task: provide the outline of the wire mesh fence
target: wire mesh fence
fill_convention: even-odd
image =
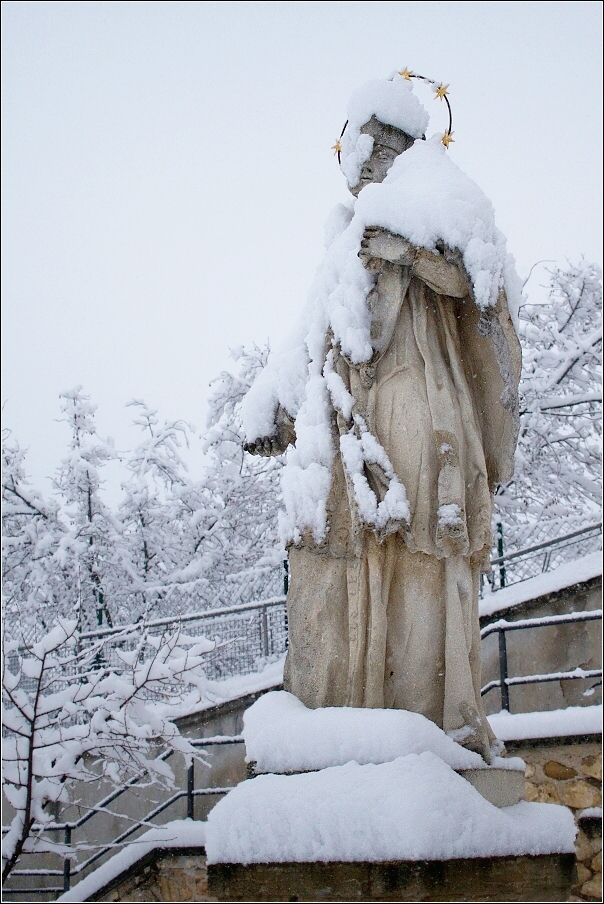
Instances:
[[[526,580],[592,553],[601,551],[602,545],[602,524],[596,523],[554,538],[539,539],[544,536],[543,532],[537,532],[532,538],[533,542],[524,548],[506,551],[505,535],[502,526],[498,525],[497,537],[498,541],[496,553],[491,559],[492,571],[489,580],[493,591]]]
[[[98,662],[117,671],[124,665],[119,653],[132,651],[140,640],[141,631],[167,636],[179,630],[191,637],[203,637],[216,642],[216,651],[207,655],[206,675],[210,680],[217,680],[258,671],[270,660],[283,655],[287,648],[287,617],[284,592],[287,588],[287,571],[280,567],[233,575],[212,598],[213,605],[201,611],[184,614],[173,612],[136,625],[124,625],[81,633],[78,642],[84,647],[106,638]],[[554,538],[545,536],[542,531],[533,534],[532,539],[536,541],[522,549],[508,549],[505,528],[499,524],[492,556],[492,570],[488,578],[492,591],[526,580],[601,549],[601,522]],[[11,626],[11,633],[19,635],[22,644],[29,644],[34,640],[17,626]],[[69,671],[64,671],[65,680],[69,680]],[[226,606],[217,606],[220,601],[228,602]]]

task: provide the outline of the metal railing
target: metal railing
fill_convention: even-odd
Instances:
[[[497,556],[491,558],[492,574],[488,577],[492,592],[531,578],[592,552],[598,551],[601,547],[602,522],[598,522],[551,539],[504,554],[504,536],[502,523],[497,524],[496,539]]]
[[[57,894],[70,890],[73,876],[78,876],[91,867],[95,862],[121,844],[141,828],[154,825],[152,820],[183,797],[187,800],[187,818],[195,819],[195,801],[197,797],[212,795],[219,796],[228,793],[233,786],[204,788],[195,789],[195,761],[187,769],[186,789],[180,789],[152,810],[142,820],[135,820],[133,825],[123,832],[109,844],[102,846],[90,857],[73,867],[71,858],[65,856],[62,869],[13,869],[9,878],[30,877],[34,878],[51,877],[62,877],[62,887],[49,887],[3,888],[3,893],[9,895],[40,894]],[[62,831],[64,835],[64,844],[69,847],[75,844],[74,833],[98,814],[105,814],[108,806],[144,779],[149,773],[144,769],[120,788],[113,791],[88,812],[77,820],[66,822],[57,822],[32,826],[32,833]],[[245,740],[240,736],[216,736],[209,738],[190,741],[192,745],[198,748],[242,744]],[[165,761],[170,758],[175,751],[170,750],[159,758]],[[1,832],[6,833],[9,829],[3,826]]]
[[[501,709],[510,712],[509,688],[513,686],[542,683],[554,681],[598,678],[602,678],[602,669],[585,670],[578,667],[570,671],[512,677],[508,676],[508,661],[506,633],[512,631],[531,629],[598,620],[602,620],[602,610],[593,610],[560,615],[520,620],[512,622],[501,619],[481,629],[481,640],[494,633],[498,633],[499,669],[499,678],[488,682],[481,690],[481,696],[496,688],[501,690]]]
[[[285,596],[276,596],[268,599],[180,616],[148,620],[139,624],[100,629],[82,633],[79,640],[82,645],[107,638],[103,654],[110,665],[118,670],[122,664],[115,649],[127,650],[136,643],[136,637],[142,629],[152,632],[186,627],[187,635],[203,637],[220,642],[219,654],[208,656],[205,672],[208,679],[217,680],[236,675],[248,674],[258,670],[270,657],[279,656],[287,651],[287,623],[285,603]],[[133,635],[129,642],[128,636],[129,632]],[[111,640],[116,637],[115,646]]]

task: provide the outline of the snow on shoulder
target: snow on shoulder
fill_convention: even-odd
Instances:
[[[466,269],[472,282],[475,302],[482,309],[496,305],[501,287],[505,287],[512,313],[516,313],[519,300],[519,289],[513,261],[507,253],[505,236],[496,228],[492,204],[478,185],[454,164],[439,135],[435,135],[427,141],[416,140],[411,148],[397,157],[383,182],[366,186],[359,195],[355,209],[355,218],[360,218],[366,226],[380,226],[406,239],[416,247],[436,251],[438,242],[461,252]]]
[[[354,761],[361,764],[390,762],[401,756],[429,751],[455,770],[484,768],[485,764],[480,755],[460,746],[432,722],[422,715],[404,710],[339,707],[309,709],[293,695],[283,690],[264,694],[245,712],[243,734],[246,746],[246,761],[255,763],[256,772],[298,772],[322,769]],[[508,759],[496,757],[497,768],[524,769],[524,764],[518,758]]]

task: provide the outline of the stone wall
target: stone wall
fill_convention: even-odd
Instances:
[[[203,850],[154,851],[133,866],[130,870],[89,900],[104,902],[202,902],[217,901],[217,898],[209,896],[208,889],[206,860]]]
[[[579,827],[576,843],[578,882],[573,891],[572,901],[585,901],[602,900],[601,820],[589,815],[582,818],[582,811],[602,805],[602,745],[595,740],[580,742],[576,738],[574,743],[553,743],[544,745],[543,742],[505,744],[509,751],[525,760],[526,764],[525,800],[567,805],[573,811]]]

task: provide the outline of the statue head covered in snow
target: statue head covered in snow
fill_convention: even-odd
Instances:
[[[396,157],[413,145],[416,138],[424,138],[429,117],[412,90],[411,82],[397,74],[390,81],[378,80],[368,83],[353,94],[348,109],[348,119],[341,138],[341,169],[347,179],[350,190],[355,197],[368,183],[382,183]]]

